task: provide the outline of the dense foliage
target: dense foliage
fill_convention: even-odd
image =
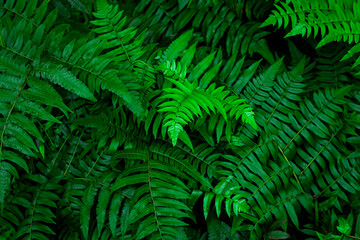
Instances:
[[[0,239],[288,239],[360,239],[360,86],[358,78],[360,61],[360,0],[140,0],[136,1],[76,0],[0,0],[0,179]]]

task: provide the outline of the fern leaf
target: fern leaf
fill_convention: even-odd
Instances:
[[[1,161],[0,164],[0,209],[2,213],[4,209],[4,208],[6,193],[10,190],[11,182],[11,168],[14,168],[10,164],[4,161]]]
[[[133,93],[129,92],[128,88],[123,83],[121,78],[117,77],[117,73],[121,76],[130,80],[134,80],[135,76],[131,73],[127,71],[121,71],[118,73],[112,70],[108,70],[102,74],[101,79],[103,87],[108,90],[116,94],[124,100],[127,107],[138,116],[144,116],[145,113],[141,102],[138,96]]]
[[[72,112],[70,108],[65,105],[62,98],[58,92],[49,84],[45,82],[35,78],[29,78],[27,83],[29,84],[30,88],[25,91],[23,91],[22,95],[28,99],[32,99],[46,105],[52,106],[56,107],[60,109],[66,114],[67,111]]]
[[[196,66],[193,70],[188,77],[188,80],[191,82],[195,80],[196,79],[200,78],[200,77],[210,65],[212,62],[216,53],[217,52],[213,52],[205,58],[197,65]]]
[[[57,84],[70,91],[73,92],[79,96],[92,101],[96,101],[96,99],[84,83],[83,83],[78,79],[69,71],[65,68],[61,66],[57,66],[53,64],[47,63],[42,64],[39,68],[35,69],[38,70],[38,75],[45,78],[54,83]]]
[[[139,165],[133,168],[123,172],[121,176],[115,181],[112,191],[115,191],[128,185],[139,184],[143,184],[140,188],[144,194],[138,195],[137,193],[132,200],[133,204],[130,212],[129,219],[130,223],[136,222],[140,219],[143,219],[142,223],[140,224],[136,234],[136,238],[140,239],[151,235],[155,237],[161,235],[171,237],[175,237],[174,233],[181,237],[182,233],[178,231],[177,227],[187,226],[180,218],[188,217],[188,214],[184,211],[189,209],[179,200],[189,198],[189,194],[183,188],[183,183],[169,173],[174,173],[174,168],[151,160],[147,160],[149,165]],[[170,216],[176,216],[176,219],[171,219]],[[168,208],[169,205],[174,208]]]
[[[189,30],[183,34],[178,38],[171,43],[170,45],[165,51],[159,62],[159,65],[166,62],[167,61],[171,62],[177,58],[181,52],[182,51],[187,47],[188,43],[192,36],[193,30]]]

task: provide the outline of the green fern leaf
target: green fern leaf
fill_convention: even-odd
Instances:
[[[2,213],[4,209],[6,193],[10,190],[11,182],[11,171],[15,170],[15,171],[17,170],[13,169],[13,166],[5,161],[1,161],[0,164],[0,212]]]
[[[216,52],[214,52],[210,54],[205,58],[193,69],[188,77],[188,80],[191,82],[195,80],[196,79],[200,78],[200,77],[210,65],[212,62],[215,56]]]
[[[39,70],[38,75],[45,78],[54,83],[57,84],[70,91],[73,92],[79,96],[92,101],[96,101],[96,99],[84,83],[83,83],[78,79],[69,71],[65,68],[61,66],[57,66],[53,64],[49,63],[45,63],[35,70]]]
[[[193,29],[191,29],[183,34],[178,38],[172,42],[168,48],[166,49],[159,62],[159,66],[167,61],[171,62],[176,59],[183,50],[187,47],[188,43],[191,38],[193,33]]]

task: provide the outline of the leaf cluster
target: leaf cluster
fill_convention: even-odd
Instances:
[[[79,0],[0,0],[0,239],[291,239],[360,239],[360,137],[360,88],[358,79],[359,25],[359,1],[303,0],[223,0],[97,1]]]

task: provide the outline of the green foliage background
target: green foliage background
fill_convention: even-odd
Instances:
[[[359,82],[360,46],[360,1],[354,0],[177,0],[108,1],[104,0],[0,0],[0,208],[0,239],[302,239],[360,239],[360,86]]]

